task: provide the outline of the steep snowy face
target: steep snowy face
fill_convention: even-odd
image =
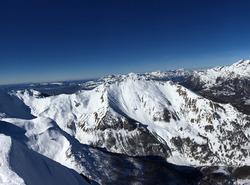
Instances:
[[[84,91],[70,95],[61,95],[42,98],[35,92],[27,92],[19,91],[15,94],[31,108],[31,113],[38,117],[48,117],[57,123],[59,127],[74,137],[82,143],[104,148],[111,152],[122,153],[134,156],[156,155],[161,156],[176,164],[207,165],[215,164],[230,165],[245,165],[250,163],[249,158],[249,150],[250,144],[248,139],[250,135],[249,117],[239,112],[233,107],[227,104],[218,104],[204,98],[179,85],[170,82],[160,82],[143,79],[134,74],[131,74],[118,81],[110,84],[106,83],[90,91]]]
[[[162,90],[160,86],[156,83],[152,81],[139,80],[130,78],[126,78],[123,83],[117,84],[113,84],[108,87],[108,99],[110,107],[116,112],[129,117],[144,125],[148,125],[152,124],[157,121],[169,121],[173,119],[177,120],[176,114],[170,102]]]
[[[145,81],[128,78],[119,84],[114,84],[108,87],[108,98],[110,107],[114,110],[122,115],[126,115],[142,125],[146,125],[147,129],[156,136],[159,140],[163,139],[167,145],[171,150],[171,155],[168,159],[175,163],[179,163],[184,161],[189,164],[213,164],[217,163],[226,164],[240,164],[249,163],[246,158],[241,156],[250,155],[247,151],[249,147],[249,142],[247,138],[249,137],[249,118],[235,110],[232,106],[228,105],[218,104],[197,95],[185,88],[174,84],[170,82],[163,83],[151,81]],[[241,140],[239,143],[236,138]],[[237,133],[233,131],[238,130]]]
[[[250,60],[241,60],[231,66],[228,67],[228,70],[230,70],[237,74],[241,76],[248,77],[250,77]]]

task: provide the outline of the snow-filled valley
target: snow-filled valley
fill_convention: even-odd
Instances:
[[[169,182],[193,184],[206,181],[207,176],[204,167],[214,167],[209,173],[221,173],[223,177],[223,183],[229,184],[235,181],[239,183],[244,182],[249,182],[250,174],[240,178],[234,172],[250,165],[250,116],[245,114],[228,103],[219,103],[198,94],[170,80],[172,78],[181,80],[194,73],[178,70],[175,77],[173,71],[169,74],[158,72],[144,75],[132,74],[106,77],[98,81],[95,85],[91,82],[93,88],[78,91],[72,94],[47,95],[34,89],[16,90],[5,92],[0,90],[0,134],[1,149],[0,184],[84,184],[88,183],[115,184],[122,178],[129,177],[131,181],[125,180],[120,183],[125,184],[131,182],[143,185],[150,177],[144,175],[151,172],[146,166],[150,164],[153,169],[163,169],[161,173],[174,174],[172,179],[168,176]],[[228,70],[234,71],[237,77],[241,75],[249,79],[249,71],[244,62],[241,61],[229,67],[220,68],[222,74],[231,74]],[[213,69],[214,73],[207,71],[209,80],[218,79],[217,70]],[[187,180],[186,173],[194,174],[194,178]],[[206,84],[211,84],[205,81],[207,75],[203,74],[201,80]],[[184,171],[187,166],[192,169],[188,172]],[[35,176],[26,177],[33,171]],[[164,177],[159,183],[167,182]],[[64,180],[58,176],[69,177]],[[39,170],[33,169],[35,164]],[[183,178],[177,180],[178,175]],[[148,159],[153,156],[154,160]]]

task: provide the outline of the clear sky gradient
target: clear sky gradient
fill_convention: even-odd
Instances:
[[[229,65],[241,59],[250,59],[250,0],[244,0],[140,0],[78,0],[0,0],[0,84],[31,82],[41,82],[92,78],[110,74],[125,74],[131,72],[142,72],[158,70],[167,70],[181,68],[202,68],[220,65]]]

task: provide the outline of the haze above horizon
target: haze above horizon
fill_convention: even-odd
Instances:
[[[0,59],[1,63],[0,84],[8,84],[32,82],[62,81],[67,80],[94,78],[111,74],[125,74],[131,72],[136,73],[159,70],[169,70],[181,68],[204,68],[208,66],[229,65],[241,59],[250,59],[250,15],[248,11],[250,7],[250,1],[244,0],[202,0],[174,0],[144,1],[140,0],[136,1],[124,0],[119,1],[103,0],[26,0],[2,0],[0,4]]]

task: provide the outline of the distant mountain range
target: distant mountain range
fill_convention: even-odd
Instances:
[[[74,83],[52,83],[35,85],[18,88],[7,89],[0,91],[0,123],[1,133],[8,136],[0,135],[5,140],[10,140],[22,144],[21,150],[34,152],[37,157],[41,154],[70,168],[82,175],[82,177],[73,172],[75,178],[81,177],[84,183],[101,184],[209,184],[239,184],[250,183],[250,60],[242,60],[230,66],[219,67],[200,71],[191,71],[182,69],[173,71],[145,73],[146,74],[110,75],[96,80]],[[14,168],[8,168],[7,173],[15,175],[18,182],[26,183],[27,177]],[[14,150],[8,146],[4,154],[8,158],[8,150]],[[0,182],[9,177],[0,175]],[[68,169],[62,166],[63,170]],[[55,162],[55,166],[60,165]],[[27,166],[22,167],[27,170]]]

